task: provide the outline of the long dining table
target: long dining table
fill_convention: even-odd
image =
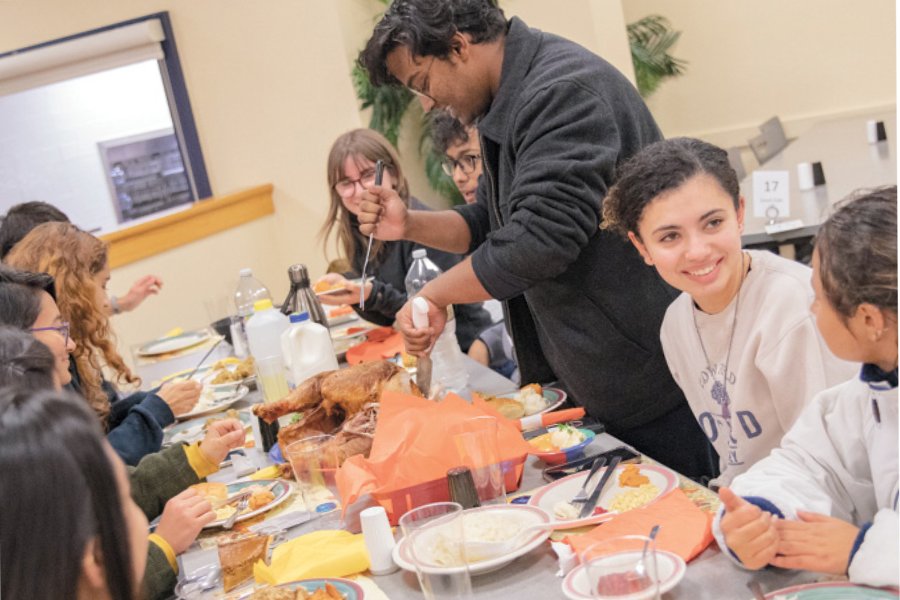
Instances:
[[[770,234],[765,231],[769,218],[753,216],[753,173],[748,174],[740,183],[741,192],[746,201],[744,230],[742,236],[743,245],[778,243],[782,244],[814,236],[820,225],[829,215],[833,206],[856,189],[897,183],[896,113],[889,111],[822,121],[814,125],[755,171],[788,171],[790,180],[789,198],[791,214],[780,216],[777,222],[801,220],[803,225],[784,231]],[[826,182],[809,190],[800,190],[797,175],[797,164],[821,162]],[[871,120],[884,122],[887,140],[874,143],[868,143],[866,125]]]
[[[797,584],[822,580],[821,575],[770,568],[752,573],[738,567],[713,544],[688,564],[684,579],[673,589],[664,595],[665,600],[694,600],[749,599],[753,597],[746,585],[751,581],[759,582],[763,590],[770,591]],[[557,556],[548,542],[518,558],[500,570],[472,577],[473,597],[477,599],[528,598],[564,598]],[[389,599],[423,598],[415,573],[399,570],[391,574],[379,576],[368,575]],[[489,394],[504,394],[518,389],[513,382],[465,356],[466,367],[470,376],[470,389]],[[181,576],[218,560],[216,550],[202,550],[196,545],[179,557]],[[545,485],[542,475],[543,464],[535,456],[528,456],[519,490],[524,493]],[[623,445],[616,437],[603,433],[595,437],[586,451],[604,451]],[[317,524],[314,520],[290,529],[287,537],[292,538],[317,530]],[[231,468],[227,467],[211,476],[210,480],[229,482],[236,478]],[[250,455],[260,468],[271,463],[260,450],[250,449]],[[258,391],[246,398],[249,404],[262,401]]]

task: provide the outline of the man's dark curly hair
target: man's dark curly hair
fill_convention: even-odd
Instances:
[[[736,173],[729,163],[727,152],[716,146],[698,139],[681,137],[657,142],[644,148],[628,160],[620,167],[616,183],[603,201],[601,228],[612,230],[627,238],[628,231],[637,234],[639,222],[647,205],[664,192],[676,189],[689,179],[698,174],[707,174],[714,178],[732,199],[736,210],[739,205],[740,190]]]
[[[398,46],[406,46],[414,56],[445,58],[450,54],[452,36],[458,32],[469,35],[473,43],[491,42],[505,33],[507,24],[503,11],[498,7],[495,0],[394,0],[375,28],[371,37],[359,55],[358,64],[368,73],[371,83],[376,86],[391,84],[403,85],[387,71],[386,63],[387,55]]]
[[[435,153],[440,157],[445,156],[449,147],[452,146],[465,143],[469,141],[469,135],[466,127],[457,119],[445,110],[437,110],[429,113],[432,140]]]

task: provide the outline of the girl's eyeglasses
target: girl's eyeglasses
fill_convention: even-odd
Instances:
[[[36,328],[30,328],[30,332],[47,331],[55,331],[64,337],[67,346],[69,339],[69,333],[70,325],[68,322],[64,322],[57,326],[52,326]]]

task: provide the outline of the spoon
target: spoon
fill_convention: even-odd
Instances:
[[[641,559],[637,564],[634,569],[638,579],[640,580],[645,579],[649,579],[645,563],[646,556],[649,546],[655,539],[661,526],[657,524],[652,527],[647,539],[645,542],[642,550]]]
[[[532,524],[521,529],[513,536],[504,540],[496,541],[465,541],[466,558],[467,562],[471,562],[479,560],[484,560],[506,554],[516,549],[519,545],[520,540],[524,534],[532,532],[550,529],[561,528],[567,526],[567,522],[557,521],[551,521],[551,522]]]

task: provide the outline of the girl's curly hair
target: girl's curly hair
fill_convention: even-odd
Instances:
[[[139,383],[140,379],[131,372],[117,351],[107,312],[96,300],[102,292],[94,281],[94,276],[106,267],[108,260],[107,246],[104,242],[69,223],[54,222],[39,225],[14,246],[4,261],[9,265],[24,270],[51,274],[55,281],[57,301],[62,317],[70,323],[70,335],[77,345],[73,355],[85,397],[104,422],[110,409],[108,397],[102,387],[102,366],[106,366],[114,372],[118,383]]]

